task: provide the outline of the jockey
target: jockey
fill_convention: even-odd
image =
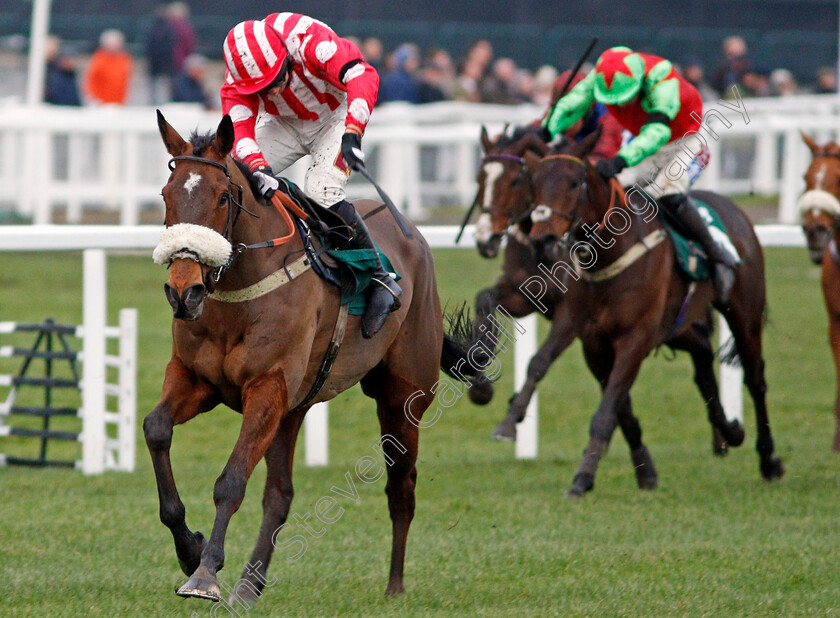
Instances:
[[[602,103],[594,101],[589,110],[579,119],[563,131],[563,135],[570,143],[576,143],[581,141],[600,127],[601,133],[597,143],[589,156],[596,160],[607,159],[616,155],[621,147],[623,128]],[[559,99],[561,95],[561,90],[565,85],[571,74],[571,70],[565,70],[556,79],[552,91],[552,107]],[[583,73],[577,72],[569,83],[569,88],[573,88],[586,77]],[[552,136],[548,133],[546,141],[552,141]],[[545,116],[548,116],[552,108],[546,111]]]
[[[220,92],[223,112],[230,115],[235,129],[234,156],[251,169],[263,197],[270,199],[279,185],[272,169],[282,171],[307,154],[313,157],[305,176],[304,191],[318,203],[336,212],[355,233],[349,248],[375,249],[367,228],[351,203],[346,200],[345,187],[351,170],[358,170],[365,162],[360,142],[377,97],[379,77],[375,69],[365,61],[356,45],[338,36],[326,24],[305,15],[289,12],[272,14],[261,21],[247,21],[237,24],[227,35],[223,47],[227,72]],[[402,291],[378,260],[362,324],[362,335],[368,339],[378,332],[391,312],[399,308]]]
[[[727,304],[734,282],[736,259],[711,237],[705,221],[686,192],[708,161],[708,151],[703,140],[681,139],[699,130],[702,120],[702,101],[698,91],[677,73],[670,62],[662,58],[635,52],[625,47],[615,47],[603,52],[592,71],[565,96],[558,101],[543,123],[553,136],[564,131],[587,112],[594,101],[602,103],[624,128],[635,136],[614,157],[596,162],[595,169],[603,178],[609,179],[622,172],[620,179],[624,186],[645,182],[644,191],[653,198],[658,199],[682,224],[692,237],[701,243],[714,266],[715,298],[722,304]],[[684,164],[687,152],[691,161]]]

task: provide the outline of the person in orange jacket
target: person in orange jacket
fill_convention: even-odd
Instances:
[[[84,89],[89,102],[96,104],[124,104],[127,100],[134,62],[132,57],[125,49],[125,36],[118,30],[111,29],[103,31],[100,37],[100,46],[91,57],[89,65],[85,75]]]

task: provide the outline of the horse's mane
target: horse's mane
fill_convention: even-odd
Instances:
[[[208,132],[200,135],[195,129],[191,134],[189,140],[193,148],[193,155],[199,157],[205,156],[208,149],[214,144],[216,136],[214,132]],[[247,181],[251,191],[259,203],[264,201],[261,196],[254,175],[247,165],[235,157],[231,157]]]

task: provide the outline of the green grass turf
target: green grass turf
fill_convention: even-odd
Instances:
[[[722,460],[711,455],[709,429],[686,354],[669,361],[664,353],[648,359],[633,391],[634,407],[660,474],[659,490],[638,492],[625,443],[618,434],[601,465],[594,492],[575,502],[565,497],[587,438],[588,420],[598,403],[598,387],[585,369],[577,343],[554,365],[540,388],[540,452],[537,461],[515,461],[512,446],[488,439],[510,396],[512,359],[504,356],[505,372],[492,405],[479,409],[463,399],[421,435],[416,517],[409,538],[405,597],[384,599],[390,544],[390,526],[382,480],[372,485],[358,484],[359,502],[339,498],[344,515],[292,565],[278,551],[268,576],[277,578],[258,605],[241,615],[352,616],[576,616],[795,616],[832,615],[840,611],[838,500],[840,457],[830,454],[835,386],[817,271],[802,250],[768,250],[770,320],[765,337],[771,425],[788,472],[782,482],[766,483],[759,475],[751,404],[745,403],[747,442]],[[138,409],[138,471],[87,478],[70,470],[0,469],[0,616],[210,616],[211,603],[177,598],[172,588],[183,583],[169,532],[160,524],[153,473],[139,425],[157,400],[169,351],[171,313],[161,291],[167,274],[147,257],[113,256],[108,259],[110,324],[121,307],[139,308]],[[81,320],[81,255],[51,254],[0,254],[0,320],[35,321],[48,317],[75,324]],[[212,488],[238,433],[239,416],[222,407],[174,430],[173,463],[190,526],[208,533],[213,519]],[[299,452],[293,513],[304,514],[366,454],[379,435],[372,404],[355,388],[331,402],[329,467],[305,468]],[[442,301],[472,301],[476,291],[494,280],[500,266],[469,251],[437,251],[436,257]],[[227,564],[219,578],[228,585],[237,579],[252,550],[260,520],[264,465],[253,475],[244,504],[232,521],[226,542]],[[36,452],[37,444],[0,438],[0,451]],[[79,457],[79,445],[64,445],[69,457]]]

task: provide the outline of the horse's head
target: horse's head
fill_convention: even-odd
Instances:
[[[840,220],[840,156],[840,146],[833,142],[820,146],[808,136],[802,133],[803,139],[814,157],[804,177],[807,189],[800,199],[798,205],[807,242],[809,255],[813,262],[819,264],[826,248],[833,236],[834,230]]]
[[[597,131],[577,144],[565,144],[559,153],[540,158],[531,154],[526,154],[526,162],[531,170],[534,184],[533,207],[530,213],[532,225],[529,235],[539,261],[555,262],[561,258],[564,242],[582,221],[585,203],[590,197],[590,185],[603,182],[586,159],[597,142],[599,135]]]
[[[176,319],[197,320],[202,312],[206,293],[214,291],[214,271],[226,263],[231,253],[230,232],[236,214],[233,203],[241,194],[234,195],[234,188],[240,188],[232,183],[226,160],[234,141],[233,125],[229,116],[225,115],[219,125],[215,135],[195,136],[186,142],[158,111],[158,125],[164,143],[172,159],[169,164],[171,174],[161,193],[165,203],[165,230],[153,255],[155,262],[170,265],[169,279],[165,285],[165,292]]]
[[[476,202],[481,207],[481,213],[477,222],[475,235],[479,252],[483,257],[492,258],[497,255],[502,239],[511,227],[522,223],[531,203],[532,184],[529,170],[523,157],[526,152],[535,151],[545,153],[549,149],[534,133],[524,129],[518,129],[510,136],[502,134],[493,141],[489,139],[486,129],[482,127],[481,142],[484,153],[477,179],[478,187]]]

